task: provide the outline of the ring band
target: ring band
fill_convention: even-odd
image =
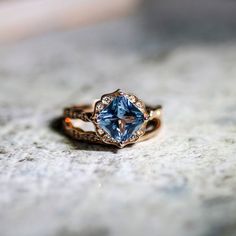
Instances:
[[[122,148],[126,145],[146,140],[157,134],[161,126],[161,114],[162,108],[160,105],[153,107],[147,106],[139,99],[134,95],[122,92],[121,90],[116,90],[115,92],[103,95],[100,100],[93,105],[81,105],[69,107],[64,109],[63,127],[66,134],[74,139],[82,141],[101,144],[110,144]],[[82,122],[93,122],[96,131],[86,131],[81,127]],[[78,121],[76,126],[73,121]]]

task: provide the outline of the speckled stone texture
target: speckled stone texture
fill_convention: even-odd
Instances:
[[[73,32],[51,34],[43,37],[28,40],[12,45],[0,47],[0,217],[0,236],[140,236],[144,235],[173,236],[236,236],[236,44],[235,39],[230,38],[219,41],[207,41],[182,38],[175,41],[174,35],[164,35],[154,34],[135,19],[131,18]],[[118,88],[134,93],[144,100],[152,104],[161,103],[164,107],[164,126],[159,136],[151,140],[123,149],[117,149],[74,142],[59,133],[54,121],[60,115],[64,106],[76,103],[90,101],[105,93],[113,91]]]

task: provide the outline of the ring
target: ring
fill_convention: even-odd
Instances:
[[[69,107],[64,109],[63,127],[66,134],[74,139],[94,143],[115,145],[121,149],[127,145],[146,140],[157,134],[161,126],[161,114],[162,108],[160,105],[153,107],[147,106],[139,99],[134,95],[124,92],[120,90],[116,90],[115,92],[103,95],[100,100],[96,101],[93,105],[80,105]],[[86,131],[81,124],[85,122],[92,122],[95,129],[94,131]]]

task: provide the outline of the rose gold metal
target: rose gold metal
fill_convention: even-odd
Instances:
[[[162,107],[159,105],[154,107],[150,106],[146,106],[143,102],[134,95],[129,94],[125,93],[120,90],[118,90],[112,93],[103,95],[100,100],[96,102],[94,106],[92,105],[81,105],[69,107],[64,109],[64,119],[63,123],[65,132],[67,134],[71,137],[77,140],[89,142],[93,143],[106,144],[111,144],[122,148],[127,145],[130,144],[146,140],[153,137],[159,132],[161,125],[161,119]],[[120,143],[115,140],[100,127],[97,121],[97,117],[100,111],[102,110],[112,102],[114,98],[121,95],[126,96],[144,115],[145,121],[141,127],[131,138],[124,142]],[[80,125],[76,126],[73,125],[73,120],[81,121],[86,122],[92,122],[95,127],[95,131],[86,131],[82,129]],[[119,124],[121,130],[124,129],[125,123],[132,123],[132,117],[126,117],[125,121],[120,121]]]

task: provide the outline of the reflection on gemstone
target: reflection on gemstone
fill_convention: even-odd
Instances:
[[[142,112],[127,98],[123,96],[117,96],[111,103],[110,105],[109,105],[99,113],[97,120],[100,127],[104,130],[113,138],[117,141],[120,142],[124,142],[131,138],[134,133],[141,127],[144,121],[144,116]]]

